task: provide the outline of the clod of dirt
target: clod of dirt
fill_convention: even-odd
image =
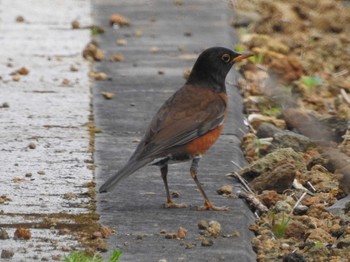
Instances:
[[[272,172],[277,167],[287,163],[294,165],[296,171],[302,172],[306,171],[306,165],[303,158],[303,155],[294,151],[293,149],[289,148],[282,148],[268,154],[262,158],[253,162],[247,166],[242,169],[239,173],[248,181],[252,181],[256,177],[263,173],[268,172]]]
[[[208,223],[208,228],[206,230],[208,236],[218,237],[220,234],[222,230],[221,225],[218,221],[213,220]]]
[[[209,226],[209,223],[207,221],[203,220],[202,220],[198,222],[198,229],[202,230],[206,230]]]
[[[70,67],[70,71],[73,72],[75,72],[79,71],[78,67],[77,66],[72,64]]]
[[[107,238],[113,234],[111,233],[115,233],[115,231],[114,231],[110,228],[107,226],[101,226],[100,231],[103,238]]]
[[[108,79],[108,75],[105,73],[101,72],[97,72],[91,71],[89,74],[89,76],[95,80],[99,81],[103,81]]]
[[[273,140],[269,149],[269,151],[280,148],[292,148],[294,151],[299,152],[305,152],[312,144],[309,138],[305,136],[286,130],[277,133],[273,136]]]
[[[114,93],[108,92],[103,92],[101,93],[104,98],[108,100],[110,100],[114,97]]]
[[[12,75],[13,75],[13,76],[18,74],[21,75],[28,75],[30,71],[25,67],[22,67],[16,70],[9,74]]]
[[[36,144],[34,143],[30,143],[28,146],[29,149],[36,149]]]
[[[14,233],[14,239],[27,240],[29,240],[31,237],[31,233],[29,229],[21,227],[19,227],[19,229],[18,227]]]
[[[109,22],[111,26],[116,25],[114,24],[121,26],[129,26],[130,24],[129,20],[125,17],[119,14],[112,14],[109,19]]]
[[[187,230],[185,228],[181,227],[180,226],[177,232],[177,234],[176,234],[178,239],[183,239],[185,238],[187,234]]]
[[[155,47],[152,47],[148,50],[152,53],[158,53],[159,52],[159,48],[154,46]]]
[[[0,103],[0,108],[9,108],[9,106],[10,108],[9,103],[5,102],[1,104]]]
[[[118,39],[117,38],[116,43],[118,46],[123,46],[127,45],[127,40],[125,39]]]
[[[21,23],[23,23],[25,20],[23,16],[22,15],[18,15],[16,18],[16,22]]]
[[[69,86],[70,84],[70,80],[65,78],[62,80],[62,85],[65,86]]]
[[[8,259],[13,257],[14,256],[14,252],[11,250],[7,249],[3,249],[1,253],[1,258]]]
[[[90,43],[84,48],[83,53],[83,57],[88,60],[91,61],[99,61],[103,60],[105,56],[103,51],[97,47],[97,45],[93,43]]]
[[[231,185],[224,185],[220,187],[217,191],[218,194],[221,195],[231,195],[233,191],[233,186]]]
[[[18,74],[14,74],[13,76],[12,74],[12,80],[16,82],[20,81],[21,78],[20,77]]]
[[[52,255],[51,258],[53,261],[60,261],[62,259],[61,255]]]
[[[135,30],[134,32],[134,36],[139,37],[141,37],[143,35],[143,31],[141,30]]]
[[[274,206],[278,201],[283,199],[284,198],[280,195],[275,192],[277,191],[273,191],[265,190],[258,197],[263,203],[264,204],[269,208],[272,206]]]
[[[305,236],[307,230],[307,226],[306,226],[302,223],[298,221],[292,221],[288,223],[285,233],[285,238],[293,238],[291,237],[298,239],[303,240]]]
[[[206,247],[212,246],[214,243],[212,239],[204,238],[201,240],[201,246]]]
[[[115,62],[121,62],[125,60],[125,58],[123,54],[119,53],[115,54],[114,54],[110,56],[110,61]]]
[[[77,20],[73,20],[71,23],[72,30],[73,29],[79,29],[80,27],[80,22]]]
[[[78,195],[74,193],[65,193],[63,196],[63,198],[69,200],[78,198]]]
[[[0,240],[10,239],[9,238],[9,236],[6,230],[0,228]]]
[[[2,204],[6,202],[10,201],[12,200],[5,195],[1,195],[0,198],[0,204]]]

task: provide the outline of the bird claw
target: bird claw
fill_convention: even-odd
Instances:
[[[176,203],[172,201],[169,201],[163,205],[163,208],[187,208],[188,206],[189,205],[183,204],[176,204]]]
[[[211,210],[216,211],[226,211],[230,209],[226,207],[218,207],[214,206],[211,202],[205,201],[204,205],[201,207],[197,207],[197,211]]]

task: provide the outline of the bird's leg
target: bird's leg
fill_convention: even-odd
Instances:
[[[197,177],[199,162],[200,158],[198,157],[193,159],[192,164],[190,170],[191,175],[197,186],[204,198],[205,199],[204,206],[196,208],[200,211],[205,210],[224,211],[228,210],[228,208],[222,207],[218,207],[214,206],[212,202],[210,201],[202,187]]]
[[[160,170],[161,172],[161,176],[163,180],[165,187],[167,197],[167,201],[164,205],[164,208],[185,208],[188,206],[184,204],[177,204],[174,202],[173,201],[170,194],[167,180],[168,166],[166,163],[165,165],[161,166]]]

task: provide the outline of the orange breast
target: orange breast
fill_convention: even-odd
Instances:
[[[201,155],[205,153],[216,141],[220,135],[224,125],[221,125],[216,128],[210,131],[204,135],[194,140],[186,145],[186,151],[189,155],[193,156],[197,155]]]

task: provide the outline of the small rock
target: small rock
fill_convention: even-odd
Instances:
[[[62,80],[62,85],[65,86],[69,86],[70,84],[70,80],[65,78]]]
[[[99,61],[103,60],[105,56],[103,51],[97,47],[94,43],[90,43],[84,48],[83,53],[83,57],[88,60],[93,61]]]
[[[52,260],[56,261],[60,261],[61,259],[61,255],[52,255],[52,258],[51,256]]]
[[[134,36],[139,37],[141,37],[143,35],[143,31],[141,30],[135,30],[134,32]]]
[[[269,208],[272,206],[274,206],[278,201],[283,199],[283,197],[274,191],[265,190],[265,191],[261,192],[263,193],[259,195],[259,199]]]
[[[281,164],[281,166],[277,166],[272,170],[270,172],[266,172],[262,174],[250,182],[250,187],[257,192],[261,192],[264,190],[274,190],[278,193],[283,193],[287,189],[291,188],[296,174],[295,169],[296,169],[294,165],[290,163]]]
[[[294,151],[299,152],[304,152],[308,149],[311,144],[311,140],[307,137],[290,131],[283,131],[276,133],[273,137],[272,145],[272,149],[283,148],[292,148]]]
[[[98,81],[103,81],[107,79],[108,79],[108,75],[102,72],[95,72],[93,71],[89,73],[89,76]]]
[[[69,246],[62,246],[62,251],[67,252],[73,251],[71,250],[73,249]]]
[[[20,81],[20,76],[18,74],[14,74],[13,76],[12,74],[12,80],[16,82]]]
[[[21,23],[23,23],[25,20],[23,16],[22,15],[18,15],[16,18],[16,22]]]
[[[72,64],[70,67],[70,71],[73,72],[77,72],[79,70],[77,66]]]
[[[152,47],[149,49],[151,53],[157,53],[159,50],[159,48],[157,47]]]
[[[208,226],[207,231],[210,236],[217,237],[220,235],[221,231],[221,224],[217,221],[214,220],[210,221]]]
[[[207,238],[203,238],[201,242],[201,246],[208,247],[213,245],[214,244],[213,240]]]
[[[158,262],[167,262],[167,259],[159,259]]]
[[[282,200],[278,201],[276,202],[278,203],[276,203],[274,208],[279,212],[283,212],[290,213],[292,209],[291,205],[290,205],[286,202]]]
[[[309,208],[307,206],[300,204],[298,206],[294,208],[293,213],[295,215],[305,215],[307,212]]]
[[[21,227],[19,227],[19,229],[18,227],[14,233],[14,237],[15,239],[28,240],[31,238],[31,233],[29,229]]]
[[[262,123],[261,123],[257,131],[256,136],[259,138],[265,138],[272,137],[276,134],[282,131],[283,130],[270,123],[264,122]]]
[[[102,226],[100,229],[100,231],[102,235],[103,238],[107,238],[112,235],[113,232],[116,233],[115,231],[112,231],[110,227],[106,226]]]
[[[144,239],[144,235],[140,234],[136,236],[136,240],[143,240]]]
[[[103,92],[101,93],[104,98],[108,100],[110,100],[114,97],[114,93],[108,92]]]
[[[36,148],[36,144],[34,143],[30,143],[28,146],[29,149],[35,149]]]
[[[14,252],[11,250],[7,249],[3,249],[1,253],[1,258],[8,259],[13,257],[14,256]]]
[[[74,193],[65,193],[63,196],[63,198],[69,200],[78,198],[78,195]]]
[[[307,227],[307,226],[302,223],[298,221],[293,221],[288,223],[285,233],[285,238],[289,238],[293,237],[297,239],[304,239],[306,233]]]
[[[203,229],[206,230],[209,226],[208,222],[204,220],[202,220],[198,222],[198,229],[203,230]]]
[[[116,42],[117,45],[120,46],[125,46],[127,44],[127,40],[125,39],[117,39]]]
[[[110,56],[110,61],[115,62],[121,62],[125,60],[125,58],[123,54],[119,53],[115,54],[114,54]]]
[[[27,173],[26,172],[25,177],[30,178],[28,177],[32,177],[32,173]]]
[[[233,190],[233,186],[231,185],[224,185],[220,187],[217,191],[218,194],[221,195],[228,195],[232,194]]]
[[[295,252],[294,253],[290,253],[284,256],[283,255],[283,260],[281,261],[286,262],[304,262],[308,261],[300,254]]]
[[[116,24],[119,26],[129,26],[130,24],[129,20],[125,17],[119,14],[112,14],[109,19],[109,22],[111,26],[115,25]]]
[[[25,67],[22,67],[20,68],[15,71],[9,74],[12,75],[27,75],[29,74],[29,70]]]
[[[9,236],[6,230],[0,228],[0,240],[9,239]]]
[[[175,233],[167,233],[165,236],[166,239],[173,239],[177,238],[177,234]]]
[[[100,231],[96,231],[92,233],[92,238],[95,239],[102,238],[102,233]]]
[[[177,238],[179,239],[183,239],[185,238],[187,234],[187,230],[185,228],[181,227],[180,226],[177,232]]]
[[[9,103],[5,102],[1,105],[0,104],[0,108],[9,108]]]
[[[41,170],[40,170],[36,173],[40,175],[45,175],[45,171]]]
[[[172,191],[174,192],[171,192],[171,196],[174,198],[179,198],[180,197],[180,193],[176,191]]]
[[[64,235],[72,233],[71,232],[71,230],[67,228],[61,228],[63,229],[59,229],[58,234],[60,235]]]
[[[72,30],[73,29],[79,29],[80,27],[80,22],[77,20],[73,20],[71,23]]]

